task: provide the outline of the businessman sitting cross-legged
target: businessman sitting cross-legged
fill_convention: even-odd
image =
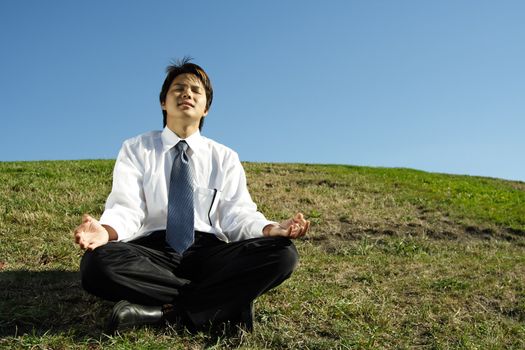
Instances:
[[[236,152],[200,134],[202,125],[212,103],[213,91],[208,75],[201,67],[185,59],[169,67],[160,94],[160,102],[164,117],[164,129],[143,134],[124,141],[115,164],[112,189],[100,220],[84,214],[81,224],[74,231],[75,241],[85,251],[80,268],[83,288],[90,293],[104,299],[116,302],[108,321],[108,331],[112,332],[143,325],[161,325],[167,322],[177,322],[195,331],[228,322],[252,330],[252,303],[255,298],[280,284],[291,275],[298,261],[298,254],[291,240],[302,236],[308,231],[310,223],[300,213],[280,223],[269,221],[258,211],[247,189],[245,174]]]

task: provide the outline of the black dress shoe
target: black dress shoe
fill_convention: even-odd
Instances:
[[[163,315],[161,306],[148,306],[133,304],[125,300],[120,301],[114,306],[107,325],[107,330],[110,335],[118,331],[146,325],[161,325],[163,322]]]

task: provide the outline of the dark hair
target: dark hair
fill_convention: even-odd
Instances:
[[[178,75],[185,74],[193,74],[201,81],[204,87],[206,95],[206,111],[208,111],[211,105],[213,98],[213,90],[210,79],[204,69],[196,64],[189,62],[193,59],[190,57],[185,57],[174,62],[166,68],[167,75],[162,86],[159,98],[161,104],[165,103],[167,93],[173,81]],[[165,127],[167,122],[167,112],[163,109],[163,127]],[[204,117],[202,117],[199,126],[199,130],[201,130],[204,122]]]

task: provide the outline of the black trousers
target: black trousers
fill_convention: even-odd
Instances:
[[[81,262],[80,269],[83,288],[89,293],[110,301],[127,300],[131,302],[146,305],[174,304],[190,328],[198,329],[216,323],[238,320],[242,311],[249,307],[254,298],[279,285],[291,275],[298,261],[298,253],[292,242],[285,237],[264,237],[229,243],[225,243],[211,234],[196,232],[195,243],[181,256],[165,243],[165,231],[159,231],[130,242],[112,242],[85,253]]]

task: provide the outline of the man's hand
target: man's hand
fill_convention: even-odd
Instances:
[[[107,243],[111,237],[110,233],[107,229],[107,227],[102,226],[98,221],[87,214],[84,214],[82,218],[82,224],[77,227],[74,231],[75,243],[79,244],[80,248],[87,250],[92,250]]]
[[[263,230],[264,236],[280,236],[287,237],[293,239],[298,238],[304,236],[307,232],[310,225],[310,221],[304,219],[303,213],[298,213],[293,217],[283,221],[278,225],[274,224],[265,226]]]

